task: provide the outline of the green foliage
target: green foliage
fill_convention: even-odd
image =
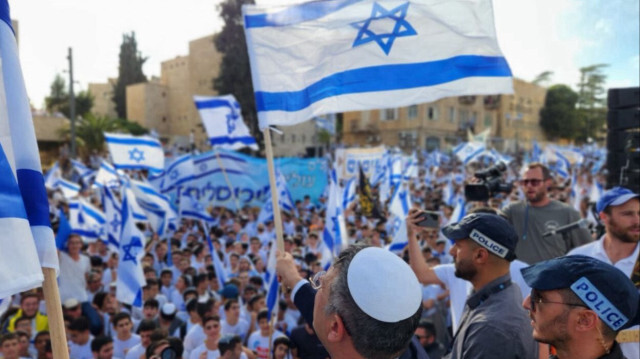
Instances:
[[[70,117],[69,96],[66,85],[66,81],[60,74],[56,74],[56,76],[50,87],[50,95],[44,99],[47,111],[54,113],[59,112],[63,114],[68,118]],[[89,91],[81,91],[75,95],[76,114],[81,117],[85,117],[92,109],[94,102],[94,98]]]
[[[585,142],[590,138],[594,138],[598,136],[598,130],[603,126],[606,121],[606,114],[605,105],[606,99],[605,92],[606,75],[601,72],[608,64],[597,64],[580,68],[580,82],[578,83],[579,95],[577,106],[578,108],[578,115],[581,125],[582,131],[575,137],[579,140]]]
[[[242,19],[241,6],[245,4],[254,4],[254,0],[224,0],[219,6],[220,15],[225,24],[222,30],[214,39],[214,44],[218,52],[223,54],[218,77],[213,80],[213,89],[220,94],[233,94],[241,105],[243,117],[251,133],[262,148],[263,138],[258,126],[254,93],[251,76],[250,67]]]
[[[135,135],[141,135],[146,134],[150,131],[138,123],[130,120],[120,118],[116,120],[119,129],[123,130],[124,132],[129,133]]]
[[[560,138],[574,139],[577,134],[579,126],[579,120],[576,108],[576,104],[578,100],[578,94],[569,87],[565,85],[554,85],[548,89],[545,100],[545,104],[540,113],[540,125],[548,137],[553,140]]]
[[[146,62],[147,58],[142,56],[138,50],[134,31],[130,34],[124,34],[119,56],[119,73],[117,81],[114,87],[114,92],[113,99],[118,117],[122,118],[126,118],[126,86],[147,81],[142,69],[143,64]]]

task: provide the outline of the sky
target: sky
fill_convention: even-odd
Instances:
[[[160,62],[188,54],[188,41],[209,35],[220,30],[223,24],[219,17],[217,5],[221,0],[112,0],[108,1],[86,0],[10,0],[11,17],[19,22],[19,51],[28,94],[35,108],[42,108],[56,74],[60,74],[68,78],[68,47],[73,48],[75,91],[86,90],[88,82],[106,82],[107,78],[117,77],[119,48],[124,33],[135,32],[139,51],[148,58],[142,70],[148,77],[160,75]],[[562,83],[574,87],[578,83],[581,67],[602,63],[610,65],[604,69],[609,88],[640,86],[640,0],[493,0],[494,14],[498,41],[515,77],[530,81],[543,71],[554,71],[551,84]]]

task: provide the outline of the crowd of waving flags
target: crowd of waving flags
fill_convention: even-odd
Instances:
[[[104,133],[110,156],[96,171],[73,159],[67,164],[55,163],[43,177],[28,101],[17,56],[17,46],[8,11],[7,0],[0,0],[0,188],[3,201],[0,205],[0,298],[41,284],[41,267],[58,268],[56,249],[65,250],[65,240],[74,232],[88,241],[103,240],[119,252],[117,299],[127,304],[141,305],[141,288],[145,282],[140,263],[146,238],[134,223],[145,220],[163,238],[176,228],[181,218],[192,218],[210,227],[216,220],[205,209],[215,205],[236,209],[238,204],[262,208],[260,221],[273,220],[269,191],[276,190],[280,208],[295,214],[294,201],[307,192],[315,202],[323,192],[328,197],[323,237],[325,261],[347,244],[344,213],[357,199],[364,214],[383,220],[382,207],[388,203],[393,232],[392,251],[407,243],[402,233],[409,208],[413,205],[409,188],[423,179],[426,185],[443,184],[447,190],[446,203],[455,208],[452,222],[465,214],[465,199],[453,191],[469,176],[464,165],[475,163],[511,162],[511,158],[487,147],[486,136],[473,136],[449,153],[438,151],[408,155],[383,147],[372,149],[343,149],[335,152],[336,163],[328,164],[324,158],[302,163],[284,159],[276,163],[277,183],[274,190],[254,174],[266,172],[265,164],[232,151],[242,147],[256,148],[256,140],[250,136],[239,105],[232,95],[193,98],[214,151],[203,154],[165,158],[165,152],[157,137]],[[422,0],[386,6],[372,0],[340,0],[271,7],[243,6],[243,13],[260,129],[275,125],[293,125],[317,116],[316,124],[331,133],[335,129],[332,113],[379,108],[380,103],[392,103],[396,107],[431,101],[447,96],[512,93],[511,71],[497,44],[490,1],[450,1]],[[569,176],[569,170],[592,159],[597,148],[581,149],[535,145],[530,157],[553,166],[562,177]],[[55,239],[49,221],[49,207],[46,189],[59,191],[69,205],[68,216],[59,211],[59,234]],[[99,205],[90,202],[82,192],[94,188],[102,197]],[[274,273],[275,259],[268,258],[269,287],[277,285]],[[589,188],[575,188],[575,193],[599,194],[594,184]],[[377,22],[394,22],[391,32],[384,32]],[[450,176],[438,176],[438,168],[450,166]],[[210,242],[216,270],[222,267]],[[602,161],[592,162],[594,172],[603,167]],[[148,171],[148,177],[138,176],[136,170]],[[297,183],[313,183],[307,187],[294,188]],[[454,169],[454,160],[459,160],[463,165]]]

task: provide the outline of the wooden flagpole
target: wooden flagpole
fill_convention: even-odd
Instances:
[[[241,209],[240,203],[234,191],[230,181],[228,177],[224,166],[219,155],[219,150],[216,149],[215,151],[218,164],[221,169],[222,172],[226,182],[228,186],[235,201],[236,207],[236,211],[240,211]]]
[[[269,127],[268,127],[263,130],[265,141],[265,150],[267,159],[269,180],[271,191],[272,204],[274,217],[274,222],[276,231],[277,249],[284,252],[283,229],[279,204],[278,197],[275,172],[274,160]]]
[[[69,359],[69,353],[62,311],[62,308],[56,276],[56,271],[52,268],[42,268],[44,277],[43,290],[47,312],[49,329],[53,353],[53,357],[57,359]]]

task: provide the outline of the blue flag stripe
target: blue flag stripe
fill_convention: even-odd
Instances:
[[[266,14],[249,15],[245,16],[245,28],[252,28],[287,26],[307,21],[315,20],[343,8],[361,1],[362,0],[346,0],[341,2],[335,1],[314,1],[290,7],[282,11],[276,13]]]
[[[161,148],[160,144],[156,142],[148,140],[140,139],[118,138],[112,137],[105,135],[106,142],[111,143],[117,144],[138,145],[142,145]]]
[[[296,91],[282,92],[269,92],[259,91],[255,93],[257,111],[298,111],[308,107],[313,103],[317,102],[329,97],[357,93],[409,89],[437,85],[469,77],[508,77],[512,75],[509,67],[504,57],[462,55],[443,60],[419,63],[386,65],[358,68],[329,75],[305,88]]]
[[[27,214],[25,208],[22,202],[23,200],[19,188],[1,144],[0,145],[0,218],[18,218],[27,219]]]
[[[249,145],[257,143],[253,137],[236,137],[232,138],[226,137],[211,137],[210,140],[210,144],[212,145],[216,145],[231,144],[240,143]]]
[[[31,226],[45,226],[50,227],[49,210],[48,198],[44,184],[44,178],[41,172],[29,169],[17,169],[17,175],[18,181],[28,219]]]
[[[231,103],[230,102],[226,100],[216,99],[210,99],[212,100],[200,101],[195,101],[196,108],[199,110],[204,109],[216,108],[221,107],[231,107]]]

